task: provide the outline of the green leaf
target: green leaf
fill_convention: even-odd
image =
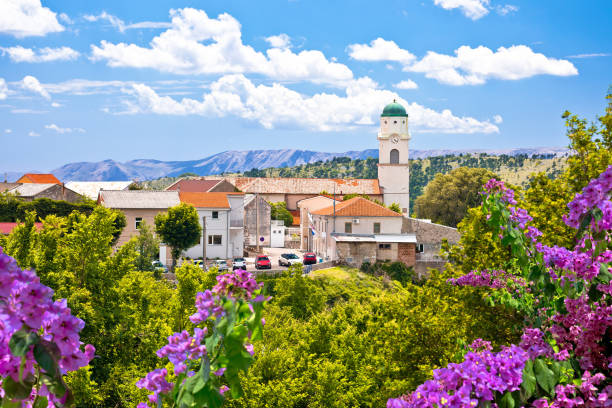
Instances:
[[[22,402],[18,400],[12,400],[8,398],[3,398],[1,402],[1,407],[4,408],[21,408],[22,406]]]
[[[47,408],[48,406],[48,402],[47,398],[43,396],[37,395],[35,400],[33,404],[33,408]]]
[[[499,403],[499,408],[514,408],[515,404],[514,398],[512,396],[510,392],[508,392],[504,394]]]
[[[39,336],[35,333],[31,332],[21,329],[13,334],[9,342],[9,346],[11,351],[13,355],[21,357],[25,356],[31,346],[35,344],[39,341]]]
[[[15,399],[22,400],[27,398],[30,396],[32,388],[34,384],[34,380],[21,382],[17,382],[13,380],[11,376],[7,376],[7,377],[3,379],[3,383],[2,385],[7,397],[11,399]]]
[[[54,357],[47,346],[42,342],[38,342],[34,347],[33,353],[36,361],[44,370],[44,371],[52,376],[56,375],[57,371],[57,365],[56,361]]]
[[[549,369],[544,361],[540,359],[535,360],[534,368],[537,384],[545,391],[550,395],[553,393],[555,384],[555,375],[553,371]]]
[[[527,360],[523,371],[522,378],[521,389],[523,396],[525,400],[529,399],[535,392],[536,388],[536,379],[535,374],[533,368],[533,364],[532,360]]]

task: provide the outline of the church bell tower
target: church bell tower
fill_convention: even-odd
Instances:
[[[403,215],[408,216],[409,206],[409,145],[410,135],[408,129],[408,116],[404,107],[395,100],[384,108],[380,121],[380,132],[378,133],[379,149],[378,180],[383,196],[384,204],[388,206],[393,203],[399,204]]]

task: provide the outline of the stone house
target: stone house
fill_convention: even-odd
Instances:
[[[304,199],[297,202],[297,205],[299,209],[300,231],[300,249],[306,251],[312,249],[312,234],[311,230],[312,222],[309,220],[313,217],[308,215],[308,213],[333,205],[334,201],[331,197],[319,195],[314,197]],[[338,204],[342,201],[336,200],[336,204]]]
[[[359,267],[363,262],[390,261],[399,261],[409,266],[415,266],[416,236],[412,233],[402,233],[402,215],[362,197],[354,197],[352,199],[310,212],[314,229],[314,234],[312,240],[312,250],[325,260],[338,261]]]
[[[103,190],[99,192],[98,203],[105,207],[119,210],[123,212],[126,218],[126,226],[123,230],[115,247],[121,246],[139,233],[138,229],[140,224],[144,221],[150,226],[154,228],[154,219],[156,215],[162,212],[166,212],[169,208],[180,204],[179,193],[175,191],[155,191],[137,190],[111,191]]]
[[[255,247],[258,243],[262,246],[270,246],[271,240],[271,207],[269,202],[261,196],[254,194],[246,194],[244,197],[244,234],[245,246]]]
[[[460,234],[456,228],[433,223],[429,220],[410,218],[404,217],[402,225],[402,233],[413,234],[416,236],[416,241],[415,272],[420,276],[426,276],[428,269],[432,268],[442,270],[447,261],[440,256],[441,245],[443,240],[447,240],[451,244],[457,244],[460,238]]]
[[[16,195],[21,199],[25,201],[32,201],[39,198],[48,198],[54,200],[62,200],[73,203],[79,202],[83,201],[84,197],[76,192],[68,188],[62,184],[50,183],[0,183],[8,187],[4,189],[7,193]],[[4,186],[0,185],[1,190]]]
[[[205,253],[206,259],[226,259],[243,256],[244,248],[244,194],[240,193],[212,192],[184,192],[180,190],[179,197],[181,202],[193,205],[198,213],[200,224],[203,228],[203,235],[206,241]],[[204,254],[203,240],[201,236],[199,243],[186,251],[184,255],[193,258],[202,258]]]

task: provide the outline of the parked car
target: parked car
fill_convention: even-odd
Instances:
[[[193,260],[193,265],[197,266],[202,269],[205,270],[205,264],[203,260]]]
[[[158,260],[156,260],[152,262],[152,265],[154,271],[160,270],[159,271],[162,273],[167,273],[168,271],[168,270],[167,266],[162,263]]]
[[[310,252],[306,252],[303,256],[303,264],[305,265],[309,265],[316,264],[317,262],[317,258],[315,253]]]
[[[271,262],[267,255],[258,255],[256,258],[255,264],[255,268],[258,269],[271,269]]]
[[[219,272],[224,272],[229,270],[226,260],[220,259],[222,260],[215,260],[212,266],[217,268]]]
[[[281,254],[281,255],[278,262],[279,262],[279,266],[286,266],[288,267],[294,264],[301,263],[302,263],[302,261],[296,254],[292,253],[284,253],[286,254]]]
[[[243,270],[247,270],[246,262],[245,258],[234,258],[232,264],[232,269],[235,270],[239,269]]]

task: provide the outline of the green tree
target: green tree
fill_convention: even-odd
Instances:
[[[271,207],[271,219],[276,220],[282,220],[285,226],[290,227],[293,223],[293,217],[291,213],[287,210],[285,202],[278,202],[276,203],[270,203]]]
[[[449,226],[454,227],[464,218],[467,213],[468,209],[479,205],[481,201],[480,192],[487,181],[497,176],[487,169],[461,167],[453,170],[448,174],[438,174],[425,188],[424,194],[415,200],[415,209],[417,217],[430,219],[434,222]]]
[[[183,203],[173,207],[169,208],[167,213],[160,213],[155,218],[155,223],[156,231],[162,241],[171,247],[171,252],[173,260],[172,268],[174,269],[177,260],[182,252],[199,243],[201,237],[202,231],[199,221],[197,212],[193,206]]]
[[[158,256],[160,240],[153,234],[152,228],[144,221],[142,221],[139,226],[139,235],[131,239],[135,240],[135,248],[138,254],[136,258],[135,265],[138,270],[145,271],[153,271],[152,261]]]
[[[388,208],[393,211],[398,212],[396,213],[402,214],[402,210],[399,204],[397,203],[392,203]]]

